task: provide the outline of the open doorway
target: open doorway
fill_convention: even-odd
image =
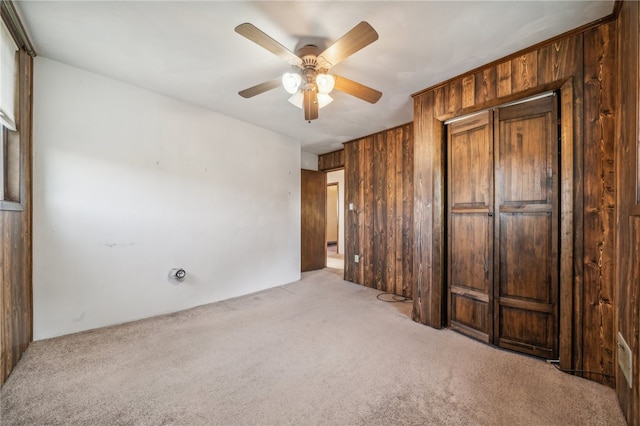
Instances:
[[[327,221],[326,239],[327,257],[326,262],[327,268],[333,269],[342,275],[344,270],[344,169],[327,172],[327,201],[326,205],[327,211]]]

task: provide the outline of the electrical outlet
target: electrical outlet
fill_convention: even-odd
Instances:
[[[359,263],[359,255],[355,255],[354,257],[354,261],[355,263]]]
[[[632,388],[632,353],[628,345],[619,331],[617,334],[617,353],[618,363],[621,369],[621,370],[627,381],[629,388]]]
[[[349,203],[348,206],[349,211],[353,211],[355,209],[354,204],[355,203]]]

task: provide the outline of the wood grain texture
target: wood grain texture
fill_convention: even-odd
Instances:
[[[435,327],[441,327],[443,317],[436,314],[445,299],[441,294],[444,279],[442,250],[446,243],[441,236],[443,217],[441,202],[445,176],[441,152],[444,145],[441,126],[443,120],[488,108],[548,90],[561,89],[561,97],[570,92],[571,99],[563,99],[562,118],[567,111],[573,117],[561,119],[561,135],[573,138],[571,145],[563,144],[562,159],[573,164],[561,164],[562,176],[572,175],[572,180],[561,183],[562,211],[560,238],[572,241],[561,246],[561,300],[572,309],[568,314],[561,309],[560,358],[564,368],[583,369],[585,365],[595,366],[598,371],[611,371],[612,346],[615,330],[615,310],[608,310],[614,299],[616,286],[610,263],[617,258],[613,243],[616,206],[611,197],[616,192],[616,183],[611,174],[616,169],[611,160],[611,142],[615,135],[615,96],[610,73],[615,73],[614,58],[615,41],[596,46],[584,37],[612,37],[613,19],[534,47],[424,90],[414,95],[414,131],[415,135],[414,172],[415,197],[414,212],[415,247],[414,270],[414,320]],[[465,78],[474,74],[475,101],[471,108],[455,101],[458,91],[462,96]],[[597,274],[585,272],[587,259],[593,260],[594,249],[602,255]],[[585,77],[586,67],[594,65],[602,64],[604,73],[599,80]],[[587,81],[598,85],[607,94],[601,94],[592,87],[585,93]],[[597,185],[602,197],[598,201],[592,185]],[[629,53],[626,57],[637,58],[638,53]],[[585,223],[595,217],[600,217],[596,222]],[[597,50],[607,55],[600,59]],[[600,319],[605,322],[593,329]],[[634,75],[637,87],[637,69]],[[592,210],[598,204],[599,212]],[[567,147],[572,153],[563,152]],[[591,250],[588,257],[584,250]]]
[[[32,173],[31,169],[32,113],[32,81],[33,61],[24,50],[18,53],[19,76],[18,81],[19,98],[17,120],[20,149],[20,199],[19,208],[0,211],[0,233],[2,240],[0,253],[0,385],[4,382],[11,372],[32,340],[33,309],[32,304],[32,241],[31,237],[32,223]]]
[[[496,78],[496,67],[490,67],[475,74],[475,100],[474,104],[482,104],[495,99],[497,95]]]
[[[512,94],[512,61],[508,61],[497,65],[496,69],[497,75],[497,97],[503,97]]]
[[[413,287],[411,283],[413,267],[413,235],[412,228],[413,206],[413,163],[412,124],[408,124],[356,140],[345,144],[346,220],[347,225],[345,237],[347,244],[345,255],[345,279],[359,284],[411,298]],[[349,203],[354,203],[354,210],[349,210]],[[359,263],[355,262],[355,255],[359,255]]]
[[[344,160],[345,153],[344,149],[324,154],[318,156],[318,171],[328,171],[340,169],[344,167],[345,159]]]
[[[615,24],[611,23],[584,32],[584,139],[584,167],[589,171],[584,177],[584,274],[583,353],[592,355],[584,358],[583,369],[613,375],[615,339],[614,324],[614,273],[615,199],[614,150],[615,128]],[[586,376],[593,380],[606,382],[606,376],[595,374]]]
[[[470,75],[463,78],[461,82],[462,90],[462,108],[472,107],[475,103],[475,75]]]
[[[640,425],[640,341],[640,276],[640,201],[637,194],[640,177],[638,154],[640,150],[640,40],[640,6],[638,2],[622,2],[617,23],[617,52],[619,73],[618,78],[616,105],[619,111],[617,124],[616,147],[617,202],[618,206],[616,221],[618,228],[616,234],[616,283],[617,297],[615,301],[615,309],[617,313],[617,330],[631,348],[633,355],[633,385],[631,389],[619,368],[615,365],[616,383],[616,392],[628,424],[636,426]]]
[[[345,166],[345,209],[344,213],[345,223],[345,253],[344,272],[345,280],[351,281],[357,283],[362,283],[361,278],[359,264],[352,262],[353,256],[359,249],[359,215],[355,209],[360,191],[360,176],[361,176],[359,164],[359,145],[355,143],[347,143],[344,148]],[[349,210],[349,205],[353,202],[354,210]]]
[[[436,109],[437,101],[442,90],[439,88],[431,92],[426,92],[414,98],[414,245],[414,270],[413,309],[412,316],[415,321],[437,328],[441,327],[442,323],[434,323],[431,316],[435,306],[444,302],[433,297],[433,291],[443,285],[442,277],[432,277],[434,215],[433,208],[433,189],[434,174],[439,172],[434,157],[434,145],[442,142],[433,138],[435,121],[433,117],[440,114]]]
[[[323,269],[326,265],[326,175],[324,172],[301,169],[301,272]]]
[[[520,92],[538,85],[537,72],[538,67],[537,56],[537,51],[532,51],[515,58],[511,62],[511,83],[512,85],[511,92]]]

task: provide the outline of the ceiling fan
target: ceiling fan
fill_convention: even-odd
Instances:
[[[292,66],[292,71],[286,73],[280,78],[264,82],[239,92],[242,97],[249,98],[276,88],[282,85],[292,96],[288,101],[304,110],[305,120],[310,121],[318,118],[318,110],[332,101],[329,93],[334,89],[344,92],[370,103],[376,103],[381,97],[382,93],[359,83],[337,75],[328,73],[329,69],[345,59],[378,39],[378,35],[371,25],[363,21],[358,24],[333,44],[323,51],[315,45],[305,45],[294,53],[250,23],[243,23],[235,28],[236,32],[278,56]]]

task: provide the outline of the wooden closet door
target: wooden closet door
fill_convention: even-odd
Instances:
[[[323,172],[301,169],[301,272],[323,269],[326,265],[326,174]]]
[[[552,96],[537,100],[499,109],[495,113],[495,207],[496,216],[495,227],[494,333],[494,343],[500,346],[546,358],[557,358],[558,352],[558,163],[557,113],[556,97]]]
[[[489,111],[452,123],[448,127],[448,278],[449,327],[462,333],[489,343],[492,339],[492,316],[493,248],[493,132],[491,113]]]

